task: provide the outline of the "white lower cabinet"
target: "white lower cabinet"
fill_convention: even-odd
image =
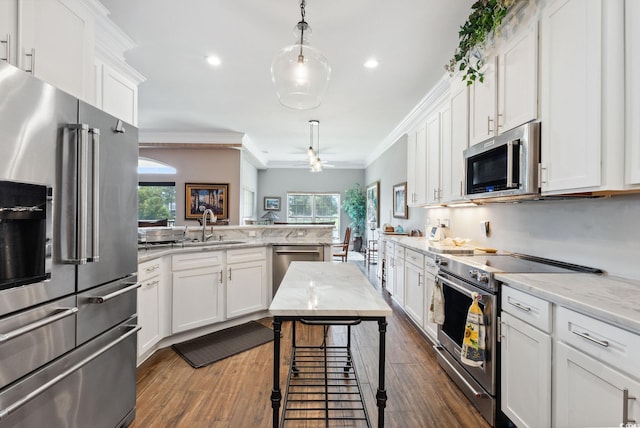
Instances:
[[[173,272],[172,297],[172,333],[177,333],[224,320],[223,301],[224,286],[223,269],[224,251],[194,254],[174,255],[172,260]]]
[[[501,314],[501,334],[501,409],[517,427],[549,427],[551,422],[551,360],[552,344],[551,336],[505,312]]]
[[[405,282],[405,304],[404,308],[407,314],[416,322],[418,326],[422,326],[425,318],[425,310],[424,269],[405,260],[404,278]]]
[[[159,258],[145,263],[140,264],[138,271],[138,278],[140,286],[137,292],[137,304],[138,324],[142,327],[138,334],[138,357],[142,356],[153,348],[161,338],[160,326],[162,313],[161,296],[161,291],[165,284],[163,270],[163,259]]]
[[[519,427],[549,427],[551,422],[551,388],[552,344],[551,303],[539,298],[503,285],[501,300],[502,311],[501,316],[501,409],[506,416]]]
[[[546,427],[551,426],[559,428],[637,426],[640,421],[640,361],[637,357],[640,353],[640,335],[512,288],[505,284],[502,288],[501,339],[501,410],[518,427]]]
[[[555,404],[554,408],[555,414],[554,422],[557,427],[600,427],[637,426],[640,421],[640,383],[607,365],[559,341],[556,345],[555,358]]]
[[[227,255],[226,313],[227,318],[235,317],[262,310],[267,309],[267,298],[269,286],[268,281],[269,277],[265,248],[252,249],[228,250]]]
[[[404,247],[399,245],[395,245],[394,257],[392,271],[393,269],[393,287],[392,296],[395,301],[402,306],[404,305],[405,274],[404,269],[405,262],[404,257]]]

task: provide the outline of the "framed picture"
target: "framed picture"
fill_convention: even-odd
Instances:
[[[397,218],[401,218],[408,219],[408,209],[406,197],[407,187],[407,183],[403,182],[393,186],[393,217]]]
[[[378,180],[377,182],[371,184],[367,186],[366,191],[366,200],[367,198],[366,207],[366,215],[367,227],[372,230],[377,228],[380,226],[379,219],[380,215],[379,198],[379,188],[380,184]]]
[[[223,219],[228,219],[228,184],[211,184],[185,183],[185,219],[200,219],[203,215],[206,209],[211,209],[218,220]]]
[[[264,197],[264,210],[279,211],[281,210],[281,198],[279,197]]]

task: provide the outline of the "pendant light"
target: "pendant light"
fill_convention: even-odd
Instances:
[[[294,28],[294,34],[296,34],[296,44],[282,48],[272,61],[271,70],[272,80],[276,89],[279,100],[281,104],[292,109],[303,110],[313,109],[319,106],[329,81],[331,68],[327,60],[320,50],[308,45],[308,40],[311,30],[305,19],[305,0],[301,0],[300,6],[301,12],[301,19]]]
[[[312,151],[313,153],[313,157],[309,156],[310,168],[310,172],[323,172],[322,163],[320,158],[319,137],[319,120],[309,120],[310,130],[310,154]],[[317,143],[317,152],[313,152],[313,147],[314,135]]]

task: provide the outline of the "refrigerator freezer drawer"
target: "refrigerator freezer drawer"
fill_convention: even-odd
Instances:
[[[124,321],[137,313],[137,289],[140,285],[135,274],[117,281],[82,292],[78,294],[77,335],[77,342],[78,346],[106,330]]]
[[[0,390],[30,372],[40,367],[74,348],[75,344],[76,300],[75,295],[60,300],[0,319],[0,360],[2,367],[0,371]]]
[[[24,428],[41,427],[60,428],[77,427],[110,428],[128,426],[135,416],[136,334],[139,329],[136,325],[137,319],[134,317],[32,374],[23,380],[0,392],[0,428]]]

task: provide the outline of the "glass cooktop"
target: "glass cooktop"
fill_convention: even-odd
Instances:
[[[460,260],[477,267],[491,272],[516,273],[560,273],[579,272],[600,273],[600,270],[588,267],[525,255],[517,254],[510,255],[496,254],[486,254],[488,255],[458,256]]]

